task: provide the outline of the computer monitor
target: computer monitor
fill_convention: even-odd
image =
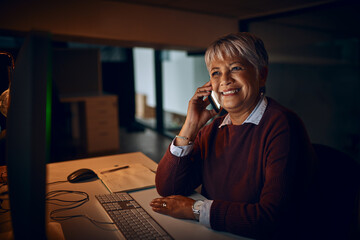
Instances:
[[[9,195],[12,223],[13,234],[15,239],[46,239],[45,195],[46,189],[46,163],[49,157],[50,145],[49,147],[51,120],[51,90],[52,86],[51,73],[51,43],[49,33],[43,32],[31,31],[25,40],[20,50],[16,60],[14,74],[10,90],[10,106],[8,111],[6,140],[7,142],[7,159]]]

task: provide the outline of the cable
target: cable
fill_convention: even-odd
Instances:
[[[46,196],[45,200],[52,204],[60,206],[70,206],[76,204],[80,204],[73,207],[72,208],[80,206],[89,201],[89,195],[85,192],[80,191],[64,190],[54,190],[56,191],[51,191],[46,194]],[[66,200],[58,198],[55,198],[55,197],[67,194],[71,194],[71,193],[85,196],[85,198],[78,200]],[[54,202],[50,202],[52,201],[55,201],[68,203],[66,205]]]
[[[6,178],[7,176],[7,172],[5,171],[6,172],[1,172],[0,177],[0,182],[6,184],[7,184],[7,178],[5,180],[4,176],[6,173]]]
[[[10,209],[6,209],[2,207],[2,202],[3,204],[4,199],[0,199],[0,214],[6,213],[10,211]]]
[[[108,222],[98,221],[86,215],[81,214],[79,215],[55,216],[56,214],[69,210],[76,208],[81,206],[90,200],[89,195],[85,192],[80,191],[62,190],[54,190],[56,191],[51,191],[46,194],[46,201],[51,204],[53,204],[59,206],[67,206],[63,208],[56,209],[50,212],[50,218],[55,221],[62,221],[74,218],[77,218],[82,217],[87,219],[94,224],[98,225],[101,224],[115,224],[112,222]],[[62,196],[68,194],[76,194],[84,196],[82,199],[78,200],[67,200],[59,198],[58,197]],[[110,229],[105,229],[108,230]]]
[[[105,224],[114,225],[114,222],[99,221],[92,218],[87,215],[82,214],[80,215],[70,215],[56,216],[56,214],[79,207],[87,203],[90,199],[89,195],[85,192],[81,191],[63,190],[55,190],[47,193],[44,200],[51,204],[58,206],[65,206],[62,208],[56,209],[50,212],[50,219],[57,221],[64,221],[69,219],[82,217],[88,219],[92,223],[101,227],[105,230],[117,230],[115,229],[106,229],[98,225]],[[74,194],[83,196],[83,198],[78,200],[66,200],[59,197],[63,196],[67,194]],[[2,214],[10,211],[10,209],[6,209],[2,207],[3,199],[0,199],[0,214]],[[58,181],[49,183],[47,184],[52,184],[64,182],[68,182],[64,180],[65,181]],[[0,186],[0,188],[8,184],[3,182]]]
[[[66,180],[60,180],[62,181],[58,181],[47,183],[48,185],[53,184],[60,183],[69,182]]]
[[[8,188],[7,185],[8,187],[7,183],[1,183],[0,186],[0,196],[8,194]],[[4,190],[3,188],[4,186]]]

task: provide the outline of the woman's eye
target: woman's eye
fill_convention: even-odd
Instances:
[[[211,76],[218,76],[219,74],[219,72],[215,72],[211,73]]]
[[[235,71],[242,70],[242,68],[238,66],[234,67],[230,70],[232,71]]]

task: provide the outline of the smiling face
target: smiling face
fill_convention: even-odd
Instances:
[[[226,57],[223,59],[215,58],[211,63],[209,67],[210,79],[213,90],[217,93],[221,106],[232,115],[237,114],[246,118],[251,112],[256,105],[260,97],[260,87],[265,87],[266,73],[265,69],[260,75],[257,71],[248,61],[240,57],[236,58],[230,57]]]

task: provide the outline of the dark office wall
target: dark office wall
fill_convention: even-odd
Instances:
[[[325,7],[310,9],[303,11],[271,16],[261,19],[253,19],[246,23],[247,29],[262,38],[268,51],[270,60],[269,73],[267,84],[267,95],[277,100],[282,104],[296,112],[304,121],[312,142],[328,145],[343,151],[354,157],[360,162],[360,110],[358,92],[360,88],[360,29],[354,23],[360,22],[360,3],[346,3],[335,3]]]
[[[328,145],[344,151],[359,159],[360,141],[360,111],[358,93],[360,85],[358,69],[354,66],[323,65],[275,63],[270,65],[270,72],[267,84],[267,95],[274,98],[287,107],[293,110],[301,117],[305,124],[312,142]]]
[[[64,96],[98,94],[102,93],[101,69],[100,62],[100,53],[99,49],[88,49],[84,48],[80,49],[60,48],[62,49],[54,48],[53,55],[53,78],[60,94]]]

